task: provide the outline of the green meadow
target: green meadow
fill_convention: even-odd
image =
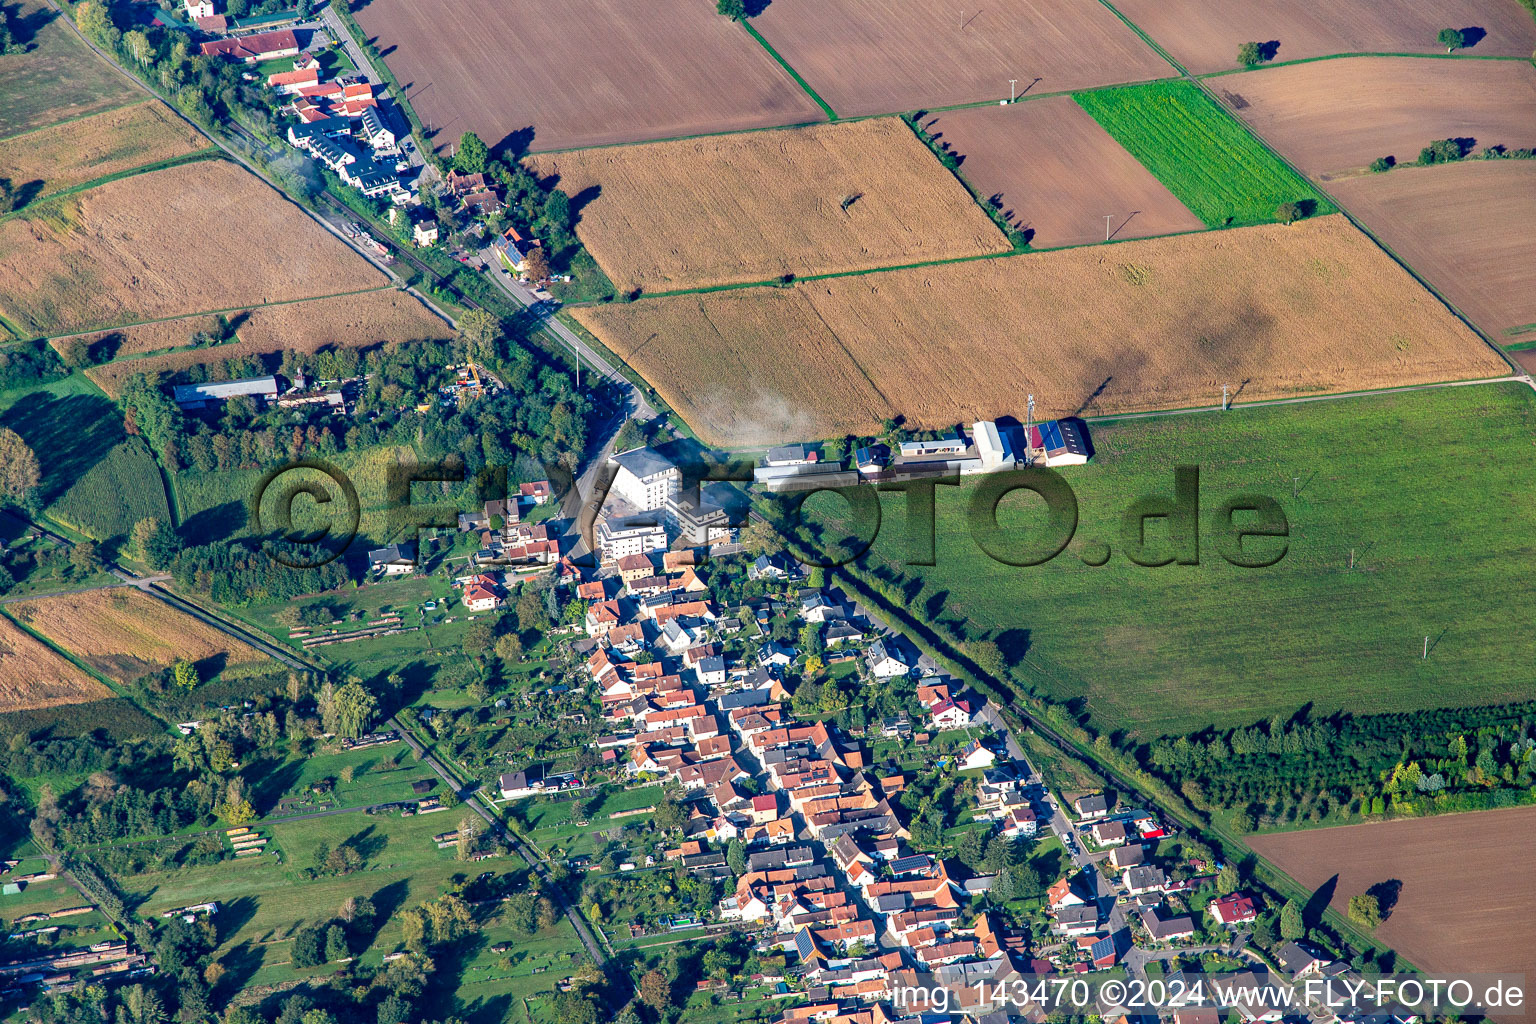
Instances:
[[[967,488],[938,488],[936,565],[907,567],[901,495],[884,495],[886,526],[861,564],[900,574],[914,614],[939,621],[948,634],[996,640],[1015,680],[1056,700],[1075,702],[1100,730],[1125,729],[1146,737],[1248,723],[1311,706],[1317,711],[1385,712],[1532,699],[1536,594],[1528,581],[1536,547],[1536,394],[1510,383],[1102,424],[1090,428],[1096,452],[1090,465],[1059,470],[1074,490],[1080,514],[1075,539],[1056,559],[1030,568],[1000,564],[979,549],[970,531]],[[1174,494],[1174,467],[1198,465],[1201,539],[1198,564],[1149,568],[1127,561],[1121,534],[1123,512],[1139,497]],[[1290,525],[1288,538],[1251,537],[1244,551],[1273,554],[1286,544],[1285,556],[1268,568],[1238,568],[1221,557],[1214,515],[1229,495],[1256,492],[1276,499]],[[1022,490],[1000,502],[997,522],[1014,537],[1044,528],[1041,500]],[[1146,529],[1154,553],[1168,538],[1155,518]],[[827,495],[816,508],[846,510],[840,499]]]

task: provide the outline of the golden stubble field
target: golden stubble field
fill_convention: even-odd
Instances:
[[[264,656],[210,626],[134,588],[123,587],[97,590],[15,603],[8,608],[16,618],[96,670],[120,682],[129,682],[145,673],[183,659],[195,662],[222,655],[225,665],[261,660]]]
[[[207,149],[208,141],[158,101],[149,101],[41,129],[0,141],[0,176],[9,180],[15,189],[35,185],[43,195],[117,173]]]
[[[23,329],[48,336],[198,312],[374,288],[387,282],[385,276],[254,176],[226,161],[207,161],[136,175],[43,203],[0,223],[0,312]]]
[[[768,280],[775,277],[840,272],[1006,251],[1011,245],[962,186],[899,118],[881,119],[530,157],[530,165],[575,198],[594,191],[597,196],[581,207],[577,234],[620,290],[664,291]]]
[[[97,681],[4,617],[0,615],[0,713],[87,702],[110,697],[111,693]]]
[[[708,443],[739,446],[874,432],[884,418],[902,416],[911,427],[936,428],[983,417],[1023,414],[1026,393],[1035,393],[1040,415],[1101,414],[1214,405],[1227,384],[1240,402],[1505,374],[1508,368],[1484,342],[1340,215],[1288,226],[1269,225],[799,283],[791,288],[753,288],[573,310],[579,321],[640,372]]]
[[[192,316],[81,336],[91,346],[110,341],[118,361],[87,369],[87,375],[114,398],[127,376],[137,372],[155,373],[179,370],[201,363],[217,362],[233,357],[289,351],[308,354],[330,346],[338,348],[365,348],[376,343],[452,338],[454,330],[410,295],[390,288],[375,291],[264,307],[226,316],[236,326],[237,340],[226,345],[169,352],[140,359],[125,358],[187,345],[193,332],[214,330],[216,323],[213,316]],[[53,341],[54,348],[63,348],[62,340]]]

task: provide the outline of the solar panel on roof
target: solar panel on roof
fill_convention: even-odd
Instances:
[[[1042,433],[1045,449],[1052,451],[1057,450],[1065,446],[1060,425],[1055,421],[1050,421],[1042,425]]]

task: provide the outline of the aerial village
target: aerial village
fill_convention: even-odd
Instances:
[[[586,569],[560,553],[558,536],[519,530],[519,514],[543,498],[547,484],[461,520],[462,529],[481,531],[487,561],[501,554],[553,571],[584,607],[569,646],[602,714],[588,769],[575,772],[515,764],[493,786],[504,805],[573,800],[601,785],[654,794],[641,814],[667,802],[679,816],[612,828],[605,835],[634,836],[609,855],[573,854],[564,863],[602,893],[605,876],[643,887],[646,878],[677,876],[716,894],[712,904],[608,921],[624,937],[747,933],[767,970],[751,977],[698,983],[730,999],[765,990],[782,1003],[777,1020],[877,1024],[899,1020],[1044,1020],[1051,1006],[1004,1001],[1010,984],[1042,977],[1146,977],[1189,969],[1252,973],[1261,982],[1269,966],[1243,951],[1266,902],[1155,812],[1122,804],[1112,790],[1066,792],[1037,772],[1001,709],[959,684],[881,618],[787,557],[743,551],[742,508],[720,484],[685,495],[682,470],[657,449],[642,447],[612,455],[613,482],[595,527],[600,565]],[[1090,454],[1085,434],[1071,422],[1017,429],[978,422],[972,435],[859,450],[847,470],[804,445],[771,449],[757,468],[757,484],[778,490],[937,471],[984,472],[1024,464],[1080,465]],[[1277,943],[1276,965],[1287,977],[1348,971],[1310,946]],[[464,606],[488,611],[506,599],[510,578],[484,573],[461,580]],[[903,989],[935,983],[953,991],[944,1016],[902,1005]],[[1177,1013],[1178,1024],[1217,1024],[1217,1012],[1192,1006]],[[1243,1020],[1279,1020],[1278,1009],[1254,1005]],[[1115,1020],[1128,1014],[1106,1005],[1093,1011]]]

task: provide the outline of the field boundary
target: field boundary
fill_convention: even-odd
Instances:
[[[1514,56],[1459,53],[1418,53],[1366,51],[1346,52],[1280,61],[1267,62],[1251,67],[1240,67],[1190,75],[1194,80],[1199,80],[1304,64],[1355,58],[1405,58],[1429,60],[1470,61],[1506,61],[1531,63],[1531,58]]]
[[[1182,73],[1183,77],[1214,102],[1227,118],[1237,123],[1244,132],[1283,166],[1309,184],[1355,227],[1409,274],[1412,278],[1491,348],[1518,379],[1530,381],[1530,377],[1489,335],[1476,325],[1438,289],[1339,201],[1335,195],[1304,173],[1280,153],[1248,123],[1234,116],[1224,102],[1203,79],[1247,69],[1235,69],[1201,77],[1193,75],[1166,54],[1166,59]],[[1141,28],[1115,8],[1109,0],[1098,0],[1150,44],[1162,52],[1161,48]]]
[[[93,328],[67,334],[34,336],[17,340],[32,342],[41,341],[60,341],[140,327],[226,314],[254,311],[258,309],[275,308],[309,302],[365,295],[383,291],[402,290],[397,284],[389,283],[378,287],[292,299],[281,299],[263,303],[177,314],[173,316]],[[206,346],[181,345],[119,357],[94,365],[102,366],[186,350],[199,349],[211,351],[237,342],[225,341],[216,345]]]
[[[26,136],[72,124],[79,121],[99,116],[142,104],[148,101],[141,99],[137,99],[89,113],[76,115],[62,120],[28,129],[5,136],[0,136],[0,143],[10,142]]]
[[[800,74],[744,17],[741,22],[742,26],[763,48],[813,101],[824,111],[830,121],[838,121],[839,117],[830,105],[824,100],[819,95]]]
[[[0,215],[0,222],[23,216],[36,206],[120,180],[198,162],[228,159],[216,146],[209,145],[194,152],[138,166],[55,191],[40,194],[30,200],[23,206]]]
[[[143,706],[124,688],[39,632],[13,614],[8,608],[0,606],[0,615],[18,628],[108,689],[111,694],[127,701],[152,720],[159,722],[172,734],[180,735],[166,719]],[[43,600],[48,595],[41,595],[36,600]],[[86,701],[74,703],[92,703]]]

